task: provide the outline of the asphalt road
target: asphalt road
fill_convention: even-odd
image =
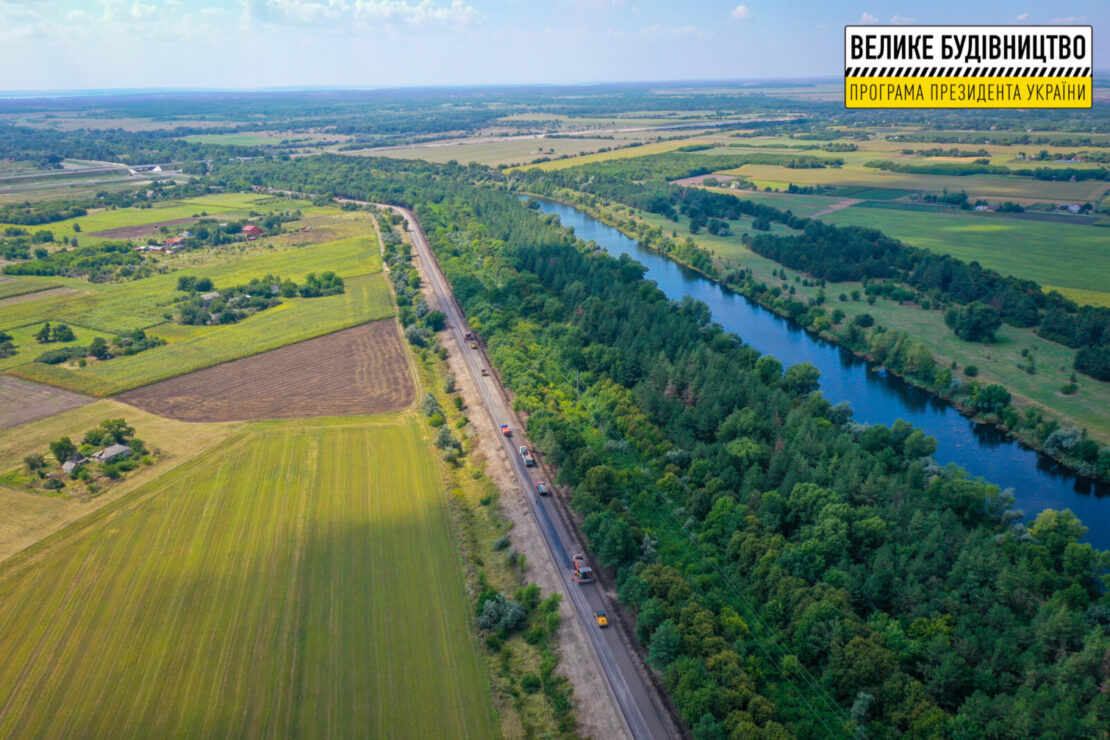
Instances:
[[[465,319],[431,251],[421,227],[411,211],[396,208],[408,221],[412,242],[444,312],[453,338],[481,395],[493,425],[509,424],[513,432],[513,438],[501,438],[518,481],[545,538],[551,555],[562,573],[564,588],[577,615],[584,623],[593,648],[632,736],[637,739],[677,737],[673,722],[657,704],[652,688],[636,666],[638,660],[614,628],[602,629],[595,623],[594,610],[612,611],[597,584],[577,585],[572,578],[570,558],[576,551],[577,544],[557,509],[545,503],[536,492],[537,468],[526,468],[519,454],[519,447],[527,444],[520,421],[508,405],[494,376],[481,376],[487,358],[479,351],[473,350],[463,336],[467,330]]]

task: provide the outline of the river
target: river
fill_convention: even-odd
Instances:
[[[809,361],[821,371],[820,389],[832,403],[850,402],[857,422],[888,425],[900,418],[910,422],[937,440],[936,460],[943,465],[952,462],[1003,489],[1013,489],[1016,505],[1030,520],[1045,508],[1071,509],[1089,529],[1086,541],[1101,549],[1110,549],[1110,528],[1101,518],[1110,505],[1110,485],[1079,477],[1050,458],[1015,442],[995,428],[970,421],[950,405],[836,345],[812,335],[793,322],[659,254],[641,247],[636,240],[572,207],[540,199],[542,212],[555,214],[582,239],[595,242],[614,257],[626,253],[647,267],[646,278],[653,281],[673,301],[689,296],[708,305],[715,320],[760,352],[774,356],[786,365]]]

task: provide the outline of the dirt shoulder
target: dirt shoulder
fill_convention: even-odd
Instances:
[[[575,707],[580,733],[584,736],[609,739],[628,738],[626,726],[615,702],[602,700],[611,694],[586,633],[569,600],[564,598],[560,608],[562,625],[559,631],[558,648],[561,655],[558,671],[570,681],[573,687]],[[477,437],[479,454],[486,459],[486,472],[501,492],[500,501],[504,515],[514,524],[511,534],[513,544],[526,558],[526,576],[546,593],[563,593],[562,575],[551,558],[542,533],[524,498],[494,426],[478,421],[471,425]],[[484,404],[462,359],[456,351],[449,351],[447,361],[469,413],[484,413]],[[413,263],[420,275],[426,292],[430,283],[420,259],[414,259]],[[455,344],[448,329],[439,333],[440,345],[454,349]]]

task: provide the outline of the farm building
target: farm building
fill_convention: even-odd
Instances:
[[[251,224],[243,227],[243,234],[249,237],[253,237],[257,238],[263,234],[263,230],[259,227],[255,225]]]
[[[200,295],[200,299],[204,302],[205,306],[209,304],[220,297],[220,293],[217,291],[214,291]]]
[[[114,444],[93,455],[97,461],[107,463],[120,458],[129,456],[131,452],[130,448],[121,444]]]
[[[87,458],[79,454],[70,457],[62,466],[63,473],[70,474],[78,467],[88,461]]]

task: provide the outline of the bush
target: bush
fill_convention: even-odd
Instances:
[[[527,673],[521,679],[521,687],[526,693],[533,694],[540,690],[542,686],[541,678],[536,674],[532,673]]]
[[[508,535],[503,535],[493,542],[493,548],[498,551],[506,549],[510,544],[510,540]]]
[[[478,620],[478,626],[482,629],[505,633],[509,633],[521,624],[527,615],[523,607],[515,602],[510,600],[501,593],[495,593],[483,602]]]
[[[976,365],[967,365],[964,370],[964,374],[968,377],[974,377],[978,376],[979,371]]]
[[[406,328],[404,333],[407,341],[414,346],[421,347],[426,346],[426,340],[420,328],[413,324]]]
[[[43,485],[44,488],[50,490],[59,490],[64,488],[64,483],[60,479],[54,478],[49,478]]]
[[[1069,382],[1062,385],[1060,389],[1061,393],[1065,395],[1073,395],[1078,391],[1079,387],[1077,383],[1073,382]]]
[[[430,417],[437,414],[442,414],[442,410],[436,398],[431,392],[427,392],[423,398],[421,404],[422,411],[425,415]]]

